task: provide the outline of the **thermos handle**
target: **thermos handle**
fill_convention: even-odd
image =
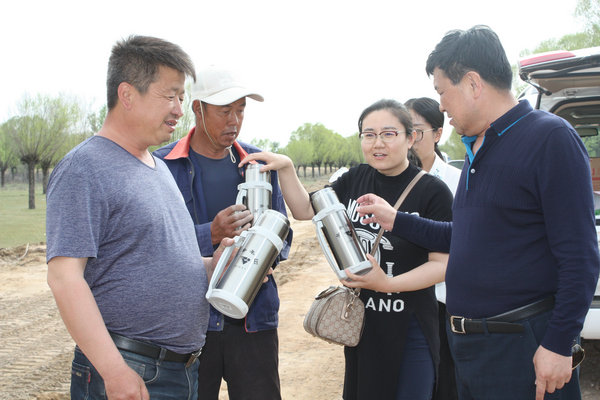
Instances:
[[[238,190],[240,191],[250,189],[265,189],[272,193],[272,187],[271,183],[263,181],[252,181],[250,182],[245,182],[238,185]]]
[[[279,254],[283,247],[283,240],[279,236],[263,226],[256,225],[252,227],[247,231],[253,232],[262,236],[269,240],[272,244],[277,250],[277,254]]]
[[[338,277],[343,278],[347,277],[344,271],[337,264],[334,257],[330,247],[325,238],[323,231],[323,224],[322,219],[329,214],[341,210],[345,212],[344,206],[340,203],[336,203],[326,207],[320,211],[313,217],[313,221],[316,227],[316,231],[318,240],[325,256],[332,269]]]
[[[235,204],[244,204],[244,198],[248,197],[247,196],[247,190],[244,184],[243,183],[238,185],[238,193],[236,199]]]
[[[246,198],[248,194],[248,189],[252,189],[259,188],[265,189],[272,193],[272,185],[268,182],[257,181],[259,182],[246,182],[242,183],[237,186],[238,192],[236,199],[236,204],[244,204],[244,198]]]
[[[229,259],[233,251],[237,247],[241,247],[245,240],[248,231],[244,231],[238,236],[234,237],[234,242],[231,246],[227,246],[223,252],[213,272],[205,297],[209,299],[212,293],[213,288],[216,286],[220,278],[223,273]]]

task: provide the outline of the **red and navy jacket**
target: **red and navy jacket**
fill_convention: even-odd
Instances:
[[[202,256],[211,257],[216,247],[212,245],[211,237],[211,222],[208,218],[206,205],[202,200],[204,196],[203,185],[194,183],[194,179],[202,176],[201,171],[196,171],[189,157],[190,141],[196,129],[192,128],[188,134],[178,141],[168,144],[152,153],[165,162],[172,174],[184,198],[188,210],[194,221],[197,239]],[[245,330],[250,332],[277,328],[278,322],[279,299],[276,284],[272,275],[268,275],[268,282],[263,284],[250,307],[245,320]],[[287,215],[284,200],[278,182],[277,173],[271,170],[272,200],[272,209]],[[233,148],[239,162],[249,153],[260,152],[260,148],[241,142],[235,142]],[[224,321],[224,316],[211,306],[211,310],[208,331],[219,331],[223,329]],[[291,228],[281,251],[276,260],[274,267],[280,262],[287,259],[292,241],[293,233]],[[233,204],[223,204],[224,209]],[[230,189],[237,193],[237,186]],[[240,183],[244,182],[240,174]]]

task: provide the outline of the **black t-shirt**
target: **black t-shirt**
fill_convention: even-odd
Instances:
[[[346,360],[346,375],[344,389],[344,399],[357,399],[392,398],[396,393],[400,362],[410,318],[414,313],[429,344],[434,362],[437,366],[439,359],[438,312],[434,286],[417,291],[400,293],[380,293],[363,289],[360,294],[365,306],[365,327],[361,341],[356,348],[345,348]],[[356,211],[356,199],[365,193],[374,193],[393,205],[410,182],[420,170],[412,164],[398,176],[385,176],[365,163],[351,169],[331,185],[345,207],[365,251],[369,253],[380,228],[378,224],[365,225]],[[443,221],[451,221],[452,193],[439,178],[426,174],[414,187],[400,207],[400,211],[414,213],[426,218]],[[406,240],[385,232],[374,257],[386,273],[396,276],[427,262],[429,251]]]

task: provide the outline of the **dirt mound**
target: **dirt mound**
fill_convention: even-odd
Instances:
[[[41,243],[28,244],[10,248],[0,248],[0,267],[8,265],[9,266],[22,265],[30,265],[34,264],[45,263],[46,249],[45,243],[41,242]]]
[[[65,400],[69,398],[70,368],[74,344],[63,324],[46,281],[45,246],[42,242],[8,249],[0,248],[0,348],[0,400]],[[314,226],[311,221],[297,221],[290,217],[291,226],[294,231],[294,238],[289,259],[278,266],[274,273],[279,289],[281,302],[279,335],[280,345],[280,374],[283,399],[314,400],[341,399],[344,370],[343,351],[341,346],[329,344],[313,337],[305,332],[302,325],[304,317],[317,293],[330,285],[337,285],[338,281],[326,262],[315,236]],[[583,400],[600,399],[600,350],[591,343],[583,343],[587,353],[581,372]],[[306,184],[307,190],[314,191],[322,188],[326,181],[322,179]],[[228,398],[224,384],[220,396],[221,400]]]

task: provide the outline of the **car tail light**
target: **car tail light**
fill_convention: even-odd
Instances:
[[[552,51],[550,52],[543,53],[530,57],[519,60],[519,66],[524,67],[529,65],[536,64],[574,57],[576,55],[569,51]]]

